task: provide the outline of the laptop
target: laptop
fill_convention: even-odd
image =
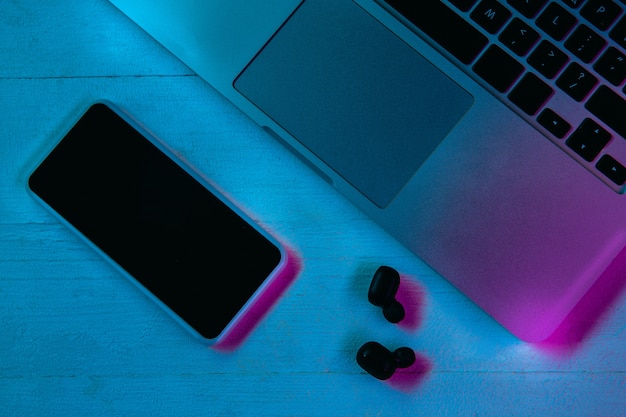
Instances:
[[[626,0],[270,0],[110,0],[113,4],[305,162],[335,188],[518,338],[532,342],[546,340],[605,271],[626,266],[616,263],[626,244],[626,90]]]

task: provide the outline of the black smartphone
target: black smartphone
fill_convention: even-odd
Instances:
[[[276,239],[247,216],[236,206],[126,114],[108,102],[99,102],[92,105],[29,176],[28,187],[33,196],[91,245],[197,337],[208,344],[215,344],[224,339],[287,264],[287,252]]]

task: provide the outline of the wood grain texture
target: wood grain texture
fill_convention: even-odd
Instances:
[[[0,297],[0,416],[324,416],[485,415],[574,416],[626,416],[626,294],[620,292],[581,340],[560,346],[530,345],[516,340],[421,262],[381,230],[196,76],[103,0],[53,2],[24,0],[0,2]],[[27,195],[26,180],[30,171],[91,101],[108,98],[129,112],[302,257],[303,271],[239,348],[226,354],[202,346]],[[387,384],[367,376],[355,363],[356,350],[366,340],[376,340],[391,347],[406,345],[418,352],[418,364]],[[380,311],[369,304],[366,295],[372,272],[383,263],[401,270],[410,326],[400,327],[385,322]]]

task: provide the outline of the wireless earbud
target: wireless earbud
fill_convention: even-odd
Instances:
[[[406,368],[410,366],[415,362],[416,358],[414,351],[407,347],[401,347],[392,352],[377,342],[370,341],[364,344],[358,351],[356,357],[357,363],[367,372],[376,378],[382,380],[387,380],[393,375],[397,368]]]
[[[368,296],[369,301],[374,305],[383,308],[383,313],[386,319],[392,323],[398,323],[405,317],[405,311],[403,307],[395,298],[398,289],[400,284],[400,274],[394,269],[387,266],[382,266],[377,269],[374,275],[369,289]]]

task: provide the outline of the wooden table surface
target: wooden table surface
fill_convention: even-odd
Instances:
[[[363,215],[297,159],[104,0],[2,0],[0,6],[0,416],[8,416],[379,416],[520,415],[543,416],[626,416],[626,294],[621,276],[595,291],[559,331],[560,337],[551,343],[529,344],[517,340]],[[97,99],[108,99],[130,112],[300,256],[302,270],[240,346],[224,353],[201,345],[63,225],[28,196],[25,183],[31,169],[85,107]],[[415,350],[419,360],[408,372],[381,383],[363,372],[354,361],[357,348],[370,339],[391,347],[408,346]],[[381,264],[393,266],[403,274],[402,291],[409,315],[404,326],[389,324],[367,300],[367,289],[374,270]]]

